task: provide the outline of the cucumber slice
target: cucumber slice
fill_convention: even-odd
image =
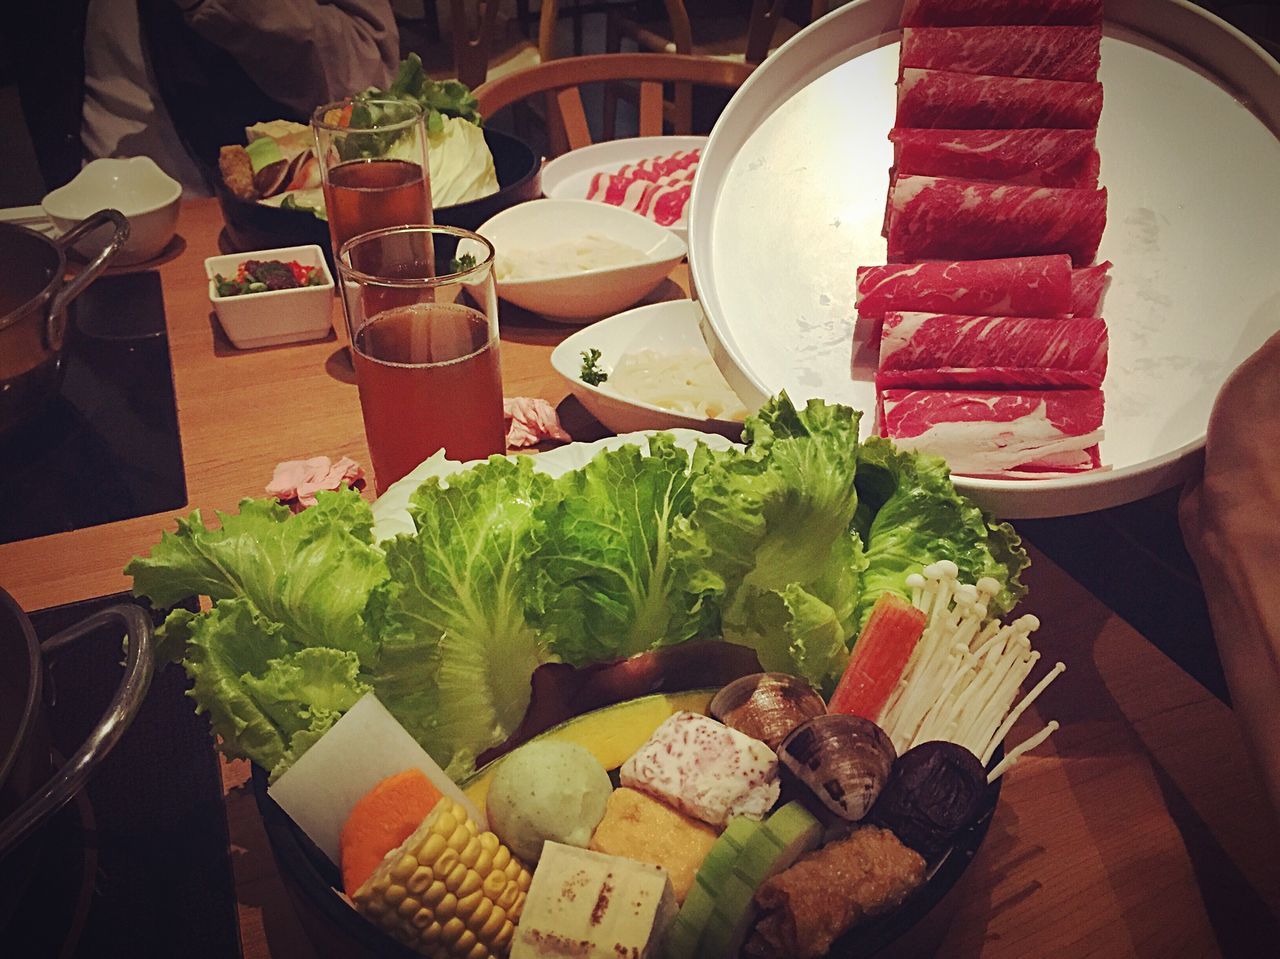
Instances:
[[[799,803],[791,802],[774,813],[747,840],[734,862],[730,879],[720,884],[713,897],[713,912],[707,923],[697,954],[704,959],[732,959],[738,955],[756,917],[754,893],[769,878],[794,864],[798,858],[818,845],[822,835],[822,824]]]
[[[693,959],[702,955],[699,945],[708,921],[716,911],[716,901],[725,885],[734,879],[734,867],[737,859],[750,839],[763,828],[763,823],[743,818],[732,819],[702,863],[680,910],[666,934],[664,946],[664,959]]]

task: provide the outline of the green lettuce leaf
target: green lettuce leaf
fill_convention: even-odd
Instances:
[[[525,615],[526,600],[535,589],[535,557],[542,532],[534,511],[554,486],[549,477],[534,472],[528,458],[492,458],[485,464],[449,477],[447,487],[438,479],[428,480],[413,495],[409,509],[419,532],[398,536],[385,544],[390,578],[372,597],[371,609],[383,640],[375,677],[375,690],[388,709],[452,776],[471,773],[477,753],[505,739],[522,719],[530,699],[530,675],[548,656],[544,645]]]
[[[536,622],[550,650],[572,665],[632,655],[658,646],[679,643],[698,635],[706,626],[708,614],[702,595],[687,588],[692,571],[688,556],[675,553],[672,532],[677,521],[692,511],[692,479],[710,456],[701,445],[695,454],[678,448],[669,433],[651,436],[647,456],[637,444],[601,452],[582,468],[559,478],[555,497],[538,512],[546,535],[538,558],[540,606]]]
[[[297,514],[270,500],[243,500],[238,514],[217,513],[218,528],[207,529],[199,509],[178,523],[177,533],[166,533],[148,556],[133,558],[124,571],[133,577],[133,594],[150,598],[156,605],[169,606],[191,595],[205,595],[216,601],[245,597],[268,619],[280,625],[284,636],[295,645],[329,647],[355,652],[362,662],[373,662],[377,646],[363,615],[372,588],[387,577],[382,552],[372,544],[372,514],[368,504],[353,490],[317,493],[317,505]]]
[[[1018,537],[1009,525],[991,521],[978,506],[954,489],[946,463],[941,458],[898,449],[888,440],[873,436],[862,445],[857,484],[868,513],[859,513],[868,562],[858,603],[859,623],[866,620],[878,595],[889,590],[909,599],[906,578],[934,561],[951,560],[959,566],[961,582],[975,583],[979,577],[990,576],[1004,585],[991,604],[992,615],[1002,615],[1014,607],[1026,590],[1018,576],[1030,563]]]
[[[359,663],[354,653],[324,647],[290,651],[282,626],[267,619],[246,599],[223,600],[206,614],[183,621],[192,628],[184,664],[193,684],[189,694],[197,703],[197,711],[209,714],[212,731],[222,739],[221,750],[233,758],[247,758],[272,771],[285,768],[371,688],[358,675]]]
[[[860,569],[864,566],[861,539],[850,529],[857,506],[856,486],[858,414],[849,408],[813,401],[799,411],[783,393],[746,422],[747,450],[716,453],[694,482],[694,510],[678,529],[679,552],[692,569],[691,586],[719,599],[723,638],[756,649],[765,668],[798,673],[820,686],[830,686],[840,674],[854,628]]]

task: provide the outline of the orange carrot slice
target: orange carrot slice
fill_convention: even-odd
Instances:
[[[871,614],[854,646],[850,660],[828,705],[828,712],[855,715],[875,722],[898,681],[926,625],[925,613],[895,594],[885,592],[878,597]]]
[[[422,822],[442,797],[441,793],[421,770],[410,769],[382,780],[354,805],[340,833],[340,851],[344,890],[351,896],[374,871],[386,854],[400,845]]]

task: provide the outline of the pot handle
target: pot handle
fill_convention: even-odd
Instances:
[[[124,625],[128,635],[127,655],[124,676],[104,715],[82,745],[37,793],[31,796],[0,824],[0,856],[24,838],[38,825],[58,810],[80,790],[97,767],[119,740],[133,719],[148,689],[154,669],[152,623],[147,613],[138,606],[123,604],[102,610],[44,642],[41,648],[42,656],[51,657],[98,628],[115,623]]]
[[[69,282],[62,286],[52,300],[47,319],[46,332],[47,347],[52,350],[61,350],[66,328],[65,310],[74,299],[95,279],[100,275],[129,237],[130,227],[128,219],[117,210],[105,209],[92,214],[78,223],[55,241],[61,248],[64,254],[85,234],[104,225],[114,225],[114,234],[101,251]]]

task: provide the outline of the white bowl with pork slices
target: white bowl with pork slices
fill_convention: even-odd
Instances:
[[[688,209],[692,183],[707,136],[632,137],[592,144],[566,153],[549,161],[542,170],[542,189],[546,198],[589,199],[630,209],[670,229],[683,239],[687,239]]]
[[[583,324],[628,308],[654,290],[686,255],[686,243],[670,231],[629,210],[585,200],[540,199],[513,206],[490,219],[477,230],[494,245],[496,290],[501,298],[557,322]],[[458,256],[478,252],[478,244],[464,240],[458,247]]]

